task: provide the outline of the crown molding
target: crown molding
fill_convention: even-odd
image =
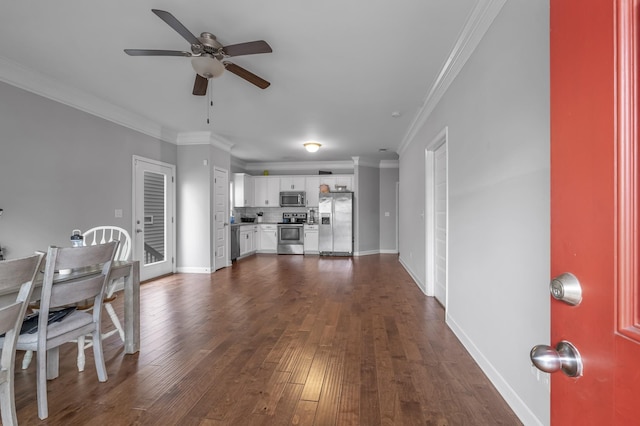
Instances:
[[[283,170],[291,170],[302,171],[315,170],[316,174],[319,169],[353,169],[354,167],[353,161],[317,161],[313,162],[265,162],[245,163],[245,170],[259,171],[266,170],[272,171]]]
[[[381,160],[380,163],[379,168],[382,169],[388,169],[399,168],[399,160]]]
[[[210,142],[211,132],[206,131],[202,132],[185,132],[179,133],[176,140],[176,144],[180,146],[187,145],[208,145]]]
[[[34,70],[25,67],[0,56],[0,81],[85,112],[155,138],[171,143],[175,143],[177,135],[175,131],[161,126],[157,123],[143,116],[135,114],[125,109],[105,101],[84,91],[79,90]]]
[[[476,48],[507,0],[478,0],[465,25],[462,32],[438,76],[430,89],[426,98],[416,117],[411,124],[397,151],[400,156],[411,143],[434,109]]]
[[[230,162],[232,167],[232,168],[237,169],[246,170],[247,168],[248,163],[235,157],[231,156]]]
[[[380,162],[380,160],[369,159],[361,157],[352,157],[354,165],[354,166],[358,166],[369,167],[379,168]]]
[[[176,144],[180,146],[195,145],[211,145],[221,149],[229,153],[234,144],[226,139],[209,131],[202,131],[200,132],[183,132],[178,134],[176,140]]]

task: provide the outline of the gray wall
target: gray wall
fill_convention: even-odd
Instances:
[[[357,254],[362,255],[378,253],[380,248],[380,168],[358,165],[356,168],[355,176],[357,181],[354,185],[357,190],[354,200],[355,230],[356,233],[355,238],[354,250]]]
[[[532,372],[528,355],[532,345],[549,342],[549,295],[548,291],[550,244],[549,193],[549,6],[547,1],[516,0],[507,2],[478,47],[411,143],[400,155],[400,247],[401,261],[424,289],[425,269],[425,226],[425,148],[444,128],[448,127],[448,187],[449,193],[447,322],[525,424],[549,423],[549,391],[547,385],[537,381]]]
[[[397,253],[398,249],[397,244],[397,188],[397,184],[399,180],[399,168],[380,168],[380,218],[379,226],[380,232],[380,242],[379,246],[382,253]],[[384,215],[389,212],[389,216]]]
[[[0,243],[9,259],[30,254],[36,249],[45,250],[50,245],[68,246],[71,231],[76,228],[84,230],[94,226],[108,224],[122,227],[132,232],[132,156],[136,155],[176,165],[176,146],[158,140],[97,117],[4,83],[0,83],[0,208],[5,210],[0,219]],[[115,218],[115,209],[123,209],[123,218]]]

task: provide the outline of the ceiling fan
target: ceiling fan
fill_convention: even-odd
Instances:
[[[184,51],[140,49],[124,49],[125,53],[132,56],[176,56],[191,57],[192,65],[197,74],[193,90],[193,95],[202,96],[206,94],[209,79],[219,77],[225,69],[262,89],[266,89],[270,83],[247,70],[227,60],[227,58],[237,56],[273,52],[267,41],[261,40],[224,46],[217,41],[215,36],[208,32],[201,33],[200,37],[194,36],[180,21],[167,11],[152,9],[154,13],[190,43],[192,52]]]

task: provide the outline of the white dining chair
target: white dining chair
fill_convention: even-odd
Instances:
[[[39,253],[32,256],[13,260],[0,261],[0,292],[4,295],[16,295],[15,299],[0,307],[0,331],[3,335],[2,339],[2,350],[0,360],[0,404],[2,424],[6,426],[18,424],[15,406],[14,379],[14,367],[17,341],[25,314],[33,289],[35,279],[40,270],[44,253]]]
[[[121,261],[128,261],[131,253],[131,239],[130,235],[125,229],[114,226],[98,226],[85,231],[83,234],[84,246],[90,246],[115,241],[119,242],[118,248],[115,255],[114,260]],[[125,340],[124,330],[112,304],[116,298],[116,291],[121,280],[111,280],[108,284],[103,305],[109,316],[114,328],[102,333],[102,338],[105,339],[117,333],[124,344]],[[85,366],[85,350],[92,346],[92,340],[87,341],[83,336],[78,339],[78,352],[77,365],[79,371],[83,371]]]
[[[123,261],[129,260],[131,252],[131,238],[129,233],[125,229],[114,226],[99,226],[90,229],[82,233],[84,246],[91,246],[119,240],[118,248],[114,260]],[[116,298],[116,291],[121,280],[112,280],[108,284],[103,305],[109,316],[114,328],[103,333],[103,340],[117,333],[124,344],[125,339],[124,330],[112,304]],[[78,340],[77,366],[79,371],[84,371],[86,360],[85,355],[85,351],[92,346],[93,342],[82,336]],[[27,369],[34,354],[28,351],[24,356],[22,363],[22,369]],[[87,305],[79,308],[86,310],[92,309],[93,305]]]
[[[107,375],[102,346],[101,323],[102,305],[114,256],[119,242],[111,242],[94,246],[67,248],[49,247],[47,254],[40,299],[37,332],[21,334],[18,338],[16,349],[21,350],[36,351],[37,367],[36,371],[37,387],[38,415],[40,419],[48,418],[47,381],[58,377],[59,348],[62,344],[73,341],[88,334],[92,334],[94,359],[99,382],[107,381]],[[94,309],[90,312],[75,309],[62,318],[49,323],[49,313],[78,303],[88,299],[93,300]],[[58,272],[67,269],[73,270],[67,277],[61,278]]]

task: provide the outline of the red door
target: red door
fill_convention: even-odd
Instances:
[[[554,373],[551,380],[551,419],[553,425],[621,425],[640,424],[636,405],[640,398],[640,317],[637,266],[638,248],[637,231],[638,188],[636,141],[637,58],[638,0],[550,0],[551,131],[551,273],[554,277],[565,272],[572,272],[582,283],[582,301],[577,307],[555,300],[551,301],[551,331],[552,347],[562,340],[570,341],[582,355],[584,369],[582,377],[571,378],[560,372]]]

